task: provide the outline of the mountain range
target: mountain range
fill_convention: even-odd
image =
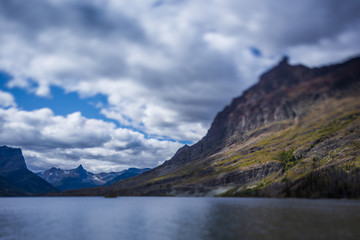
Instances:
[[[53,167],[50,169],[36,174],[60,190],[65,190],[86,188],[95,187],[105,185],[109,185],[119,180],[129,178],[135,176],[144,172],[151,169],[147,168],[143,169],[134,168],[130,168],[126,170],[119,172],[114,172],[106,173],[104,172],[96,174],[86,171],[81,164],[77,168],[69,170],[65,170],[58,168]]]
[[[354,58],[343,63],[317,68],[310,68],[303,65],[290,65],[285,57],[279,64],[261,76],[258,82],[218,113],[206,135],[194,145],[181,147],[172,158],[159,166],[138,176],[116,182],[112,185],[92,189],[65,191],[59,195],[143,195],[178,196],[251,196],[274,197],[360,197],[360,58]]]
[[[136,168],[131,168],[119,172],[101,173],[96,174],[86,171],[81,164],[76,169],[64,170],[54,167],[46,171],[35,174],[27,168],[22,152],[20,148],[13,148],[6,146],[0,146],[0,196],[40,196],[65,190],[85,188],[95,187],[105,185],[109,185],[117,181],[135,176],[151,169],[149,168],[140,169]]]

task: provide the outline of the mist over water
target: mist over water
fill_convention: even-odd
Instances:
[[[356,239],[360,234],[360,202],[344,200],[309,200],[287,199],[217,198],[172,198],[150,197],[124,197],[113,199],[108,199],[97,197],[89,198],[68,197],[64,198],[0,198],[0,239],[77,239],[140,239],[144,240],[149,239],[163,240],[168,239],[288,239]]]

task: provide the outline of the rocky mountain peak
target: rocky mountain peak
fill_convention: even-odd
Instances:
[[[281,64],[287,64],[288,66],[288,60],[289,60],[288,56],[284,56],[280,63]]]
[[[76,169],[79,170],[85,170],[82,165],[81,163]]]
[[[79,177],[83,179],[89,178],[88,177],[89,173],[91,176],[91,173],[90,173],[85,170],[81,164],[74,170],[79,174]]]
[[[1,146],[0,149],[0,166],[1,172],[5,173],[8,172],[15,171],[23,169],[27,169],[24,158],[22,154],[22,152],[20,148],[12,148],[5,146]]]
[[[284,87],[293,86],[310,79],[313,77],[314,73],[311,69],[303,65],[290,65],[288,62],[288,57],[284,57],[279,63],[279,64],[267,72],[260,76],[260,80],[255,91],[258,92],[262,92],[267,93],[277,91]],[[252,88],[249,91],[251,92]]]

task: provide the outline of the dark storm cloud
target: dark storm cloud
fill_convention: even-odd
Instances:
[[[241,78],[238,74],[237,68],[232,59],[219,53],[210,51],[200,48],[194,48],[191,54],[185,56],[181,61],[182,65],[170,72],[164,72],[147,69],[142,70],[143,76],[141,77],[147,80],[143,82],[149,89],[153,89],[153,93],[159,96],[162,96],[162,100],[176,109],[181,110],[178,119],[181,121],[194,122],[199,121],[210,122],[214,116],[214,109],[220,110],[223,106],[224,102],[239,94],[239,86],[234,86]],[[169,123],[164,123],[160,127],[171,127],[171,124],[178,124],[177,122]],[[173,84],[168,84],[170,79]],[[216,94],[219,92],[223,94]]]
[[[87,2],[83,1],[78,2],[76,1],[62,5],[61,3],[55,4],[46,1],[38,0],[31,1],[31,4],[27,4],[20,0],[2,0],[0,3],[0,16],[4,17],[10,23],[16,23],[20,29],[21,27],[24,34],[35,35],[43,31],[57,29],[72,29],[74,34],[79,34],[90,35],[101,37],[111,36],[124,38],[139,42],[145,41],[146,37],[141,27],[135,19],[131,19],[120,14],[110,14],[107,9],[101,8],[91,1]]]
[[[24,4],[24,2],[20,0],[2,0],[0,3],[0,10],[1,16],[7,20],[11,23],[17,23],[21,25],[25,26],[29,28],[29,30],[36,31],[51,26],[55,26],[60,25],[61,16],[55,7],[43,1],[32,1],[32,4]]]
[[[138,150],[142,151],[146,150],[146,146],[140,141],[130,141],[132,142],[128,142],[125,146],[121,147],[120,146],[115,148],[115,150],[119,151],[131,149],[133,150],[137,150],[138,152]]]
[[[73,22],[79,22],[80,24],[79,29],[83,29],[83,31],[85,27],[85,32],[92,31],[96,34],[105,35],[110,33],[116,35],[117,37],[121,36],[136,42],[141,42],[146,39],[145,35],[142,29],[135,19],[131,19],[119,14],[115,16],[113,15],[109,17],[109,13],[104,10],[99,9],[98,6],[89,5],[85,4],[74,4],[72,8],[77,19]],[[75,21],[78,19],[80,21]]]
[[[299,44],[308,44],[315,43],[322,39],[331,38],[335,37],[340,33],[359,25],[359,21],[360,1],[344,0],[346,1],[330,0],[323,0],[315,1],[311,0],[297,1],[292,0],[288,1],[278,1],[266,2],[258,6],[259,10],[257,13],[261,19],[259,22],[262,28],[257,34],[264,37],[265,40],[282,48]],[[240,3],[238,7],[245,7]]]

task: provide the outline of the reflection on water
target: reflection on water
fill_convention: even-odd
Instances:
[[[89,239],[112,239],[141,240],[152,239],[156,240],[175,239],[197,240],[196,239],[333,239],[359,239],[360,233],[360,201],[330,200],[267,199],[237,198],[172,198],[150,197],[135,198],[129,197],[110,199],[92,197],[90,198],[0,198],[0,239]]]

